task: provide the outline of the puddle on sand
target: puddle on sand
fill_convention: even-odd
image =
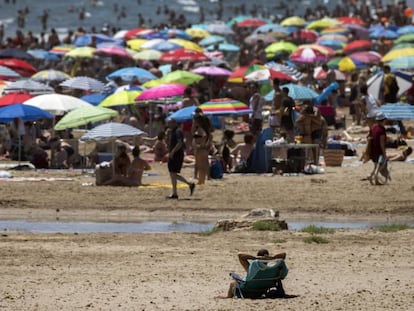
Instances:
[[[0,232],[7,233],[29,232],[32,233],[157,233],[180,232],[202,232],[210,230],[214,227],[215,223],[179,222],[163,222],[159,221],[131,222],[86,222],[74,221],[70,222],[54,221],[43,222],[25,221],[14,221],[0,221]],[[319,227],[339,229],[366,229],[381,226],[379,225],[390,224],[386,222],[353,221],[355,222],[329,222],[307,221],[297,222],[293,221],[288,223],[289,230],[300,230],[309,225],[314,225]]]

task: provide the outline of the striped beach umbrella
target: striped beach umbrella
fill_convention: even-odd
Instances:
[[[64,81],[71,78],[69,75],[62,71],[51,69],[47,70],[43,70],[38,72],[31,76],[32,80],[45,83],[54,81],[61,82],[59,81]]]
[[[145,134],[145,132],[127,124],[120,123],[114,122],[110,122],[98,126],[89,131],[80,138],[80,140],[85,141],[95,141],[108,140],[112,140],[125,137],[131,137],[140,136]]]
[[[54,93],[54,89],[51,87],[42,83],[31,80],[25,80],[19,80],[11,83],[4,88],[4,92],[8,93],[11,92],[17,92],[19,91],[24,92],[28,92],[34,94]]]
[[[380,111],[383,112],[387,119],[394,120],[405,120],[414,119],[414,106],[409,104],[403,103],[391,103],[380,106]]]
[[[0,65],[0,77],[3,79],[14,79],[22,77],[20,75],[20,74],[13,70],[7,67],[3,66]]]
[[[398,69],[414,69],[414,56],[403,56],[394,59],[389,62],[388,64],[391,68]]]
[[[288,94],[292,99],[299,100],[313,99],[319,96],[319,94],[310,88],[305,86],[289,83],[290,84],[285,84],[279,87],[283,88],[282,89],[286,87],[287,88],[289,89],[289,94]],[[269,101],[273,99],[274,94],[274,89],[265,96],[265,100]]]
[[[212,99],[206,102],[199,106],[200,109],[202,109],[203,113],[207,115],[239,115],[248,114],[253,111],[244,103],[234,99],[230,98],[215,98],[217,99]]]
[[[104,91],[104,84],[100,81],[96,79],[90,77],[84,76],[78,76],[80,77],[75,77],[67,80],[61,83],[60,82],[60,86],[74,89],[78,89],[91,91],[95,91],[99,92]]]

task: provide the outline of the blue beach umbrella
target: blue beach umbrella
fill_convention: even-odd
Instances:
[[[106,97],[111,94],[101,93],[93,93],[81,97],[80,99],[81,99],[91,104],[92,105],[96,106],[106,98]]]
[[[236,45],[228,43],[220,43],[218,47],[219,52],[220,51],[229,52],[238,52],[240,49],[240,47]],[[214,45],[211,45],[206,48],[207,51],[212,51],[215,49]]]
[[[177,121],[178,122],[183,122],[191,120],[193,118],[193,114],[197,106],[188,106],[190,107],[185,107],[169,115],[168,118],[171,118]]]
[[[42,49],[31,49],[33,50],[28,50],[26,51],[36,59],[47,60],[54,61],[58,61],[61,59],[58,55]]]
[[[213,45],[217,43],[221,43],[225,41],[226,40],[225,37],[217,35],[211,35],[207,37],[206,37],[199,41],[199,45],[204,46],[208,46]]]
[[[142,68],[136,67],[125,67],[127,68],[122,68],[113,72],[106,77],[107,78],[105,79],[112,80],[118,77],[125,81],[129,82],[135,80],[133,79],[137,79],[140,83],[144,83],[151,80],[157,79],[157,77],[149,71]]]
[[[401,27],[396,31],[399,35],[401,35],[407,34],[414,33],[414,25],[409,25]]]
[[[397,32],[387,29],[384,29],[380,30],[375,30],[370,33],[369,37],[372,38],[382,38],[391,39],[395,39],[399,37],[399,35]]]
[[[310,88],[308,87],[290,83],[291,84],[286,84],[279,87],[282,89],[286,86],[289,90],[289,94],[288,94],[292,99],[296,100],[300,100],[313,99],[319,96],[319,94]],[[273,98],[274,94],[274,90],[272,90],[265,96],[265,100],[270,102]]]
[[[367,82],[368,89],[368,93],[372,95],[377,99],[382,99],[382,92],[384,80],[385,75],[383,71],[380,71],[370,78]],[[407,72],[399,71],[392,71],[396,79],[397,83],[399,87],[398,96],[400,96],[411,87],[412,83],[412,74]]]

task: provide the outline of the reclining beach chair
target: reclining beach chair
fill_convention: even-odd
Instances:
[[[279,259],[270,263],[269,261],[253,260],[250,265],[246,277],[242,278],[234,273],[230,273],[231,277],[236,280],[236,285],[234,291],[234,297],[241,298],[249,298],[253,299],[266,298],[283,298],[285,295],[281,281],[288,275],[288,269],[283,259]]]

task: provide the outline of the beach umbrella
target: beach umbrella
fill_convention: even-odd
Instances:
[[[380,71],[370,78],[367,82],[368,89],[368,93],[375,97],[377,99],[382,99],[382,93],[385,75],[383,71]],[[412,85],[413,80],[412,79],[412,74],[407,72],[399,71],[395,71],[391,73],[393,73],[396,79],[397,83],[399,87],[398,96],[400,96],[409,89]]]
[[[192,37],[189,33],[184,30],[178,29],[164,29],[158,32],[161,36],[168,38],[177,38],[187,40],[191,40],[192,38]]]
[[[354,24],[345,24],[341,26],[348,28],[351,32],[355,34],[355,38],[358,39],[369,39],[369,31],[366,27]]]
[[[125,36],[125,34],[129,31],[126,29],[120,29],[122,30],[118,30],[113,36],[114,39],[126,39]]]
[[[299,50],[300,49],[309,48],[313,50],[321,53],[324,55],[328,56],[332,56],[336,54],[335,50],[329,47],[320,45],[321,44],[303,44],[299,46],[298,45],[298,50],[295,51],[295,52]]]
[[[267,21],[264,20],[260,18],[250,18],[246,19],[237,23],[236,25],[237,27],[252,28],[256,28],[263,25],[267,24]]]
[[[42,95],[39,95],[25,101],[23,104],[36,107],[49,112],[54,115],[62,115],[70,111],[80,107],[91,106],[88,102],[82,100],[76,97],[62,94],[46,94]]]
[[[140,136],[145,134],[145,132],[127,124],[120,123],[114,122],[110,122],[98,126],[90,130],[86,133],[79,139],[82,141],[96,141],[113,140],[123,138],[133,137]],[[99,108],[98,106],[94,108]]]
[[[96,46],[102,43],[106,43],[117,44],[121,43],[122,40],[116,39],[107,35],[98,33],[91,33],[80,36],[78,36],[74,41],[74,45],[78,47],[84,47],[93,44]]]
[[[109,94],[105,93],[90,93],[92,94],[88,94],[81,97],[80,99],[89,103],[94,106],[96,106],[100,104]]]
[[[289,66],[286,64],[282,64],[272,61],[267,63],[264,65],[268,68],[275,69],[273,70],[279,71],[293,78],[298,81],[302,79],[303,75],[302,73],[294,68]]]
[[[190,85],[194,83],[198,82],[204,78],[203,76],[192,72],[181,70],[176,70],[167,74],[160,79],[163,83],[173,83],[186,85]]]
[[[43,70],[38,72],[31,76],[31,79],[38,82],[48,83],[54,81],[60,82],[71,78],[69,75],[62,71],[51,69],[47,69],[49,70]]]
[[[270,24],[265,24],[256,28],[253,33],[257,33],[255,34],[262,33],[269,33],[276,32],[276,33],[280,32],[284,32],[286,35],[289,34],[289,30],[283,26],[279,24],[275,24],[274,23]]]
[[[375,30],[371,32],[370,31],[369,38],[377,39],[380,38],[391,39],[395,39],[399,37],[399,34],[396,32],[389,29],[378,29],[380,30]]]
[[[407,120],[414,119],[414,105],[407,104],[405,103],[390,103],[379,106],[379,110],[385,115],[387,119],[394,120]]]
[[[2,96],[1,98],[0,96],[0,106],[6,106],[15,104],[19,103],[22,103],[27,100],[33,97],[31,94],[23,92],[13,92]]]
[[[218,44],[218,51],[227,52],[238,52],[240,49],[241,48],[237,45],[232,44],[225,42]],[[215,45],[212,45],[205,48],[208,51],[215,51]]]
[[[42,49],[31,49],[26,51],[28,53],[34,57],[35,59],[44,60],[55,61],[59,61],[60,59],[60,57],[58,55]]]
[[[15,71],[9,68],[4,66],[0,66],[0,75],[1,79],[6,79],[4,80],[12,79],[16,79],[21,77],[21,75]]]
[[[363,63],[353,59],[351,57],[345,56],[347,57],[336,58],[331,60],[327,63],[328,67],[338,69],[343,72],[346,71],[353,71],[357,69],[367,68],[367,65]]]
[[[337,34],[333,33],[335,34],[326,34],[319,37],[318,40],[332,40],[339,41],[343,43],[347,43],[348,42],[348,38],[345,36],[341,34]]]
[[[0,58],[15,58],[23,60],[33,60],[34,58],[32,55],[21,49],[17,48],[7,48],[5,49],[1,49],[0,52]]]
[[[402,48],[404,49],[400,49],[392,50],[385,54],[381,59],[382,62],[388,62],[396,58],[406,56],[414,56],[414,48]]]
[[[211,35],[210,34],[210,33],[204,29],[198,28],[188,28],[184,31],[188,34],[193,38],[205,38]]]
[[[273,36],[269,33],[252,33],[244,39],[244,42],[247,44],[252,45],[256,44],[259,40],[264,42],[263,43],[266,45],[277,41],[276,37]]]
[[[276,79],[287,81],[294,81],[296,80],[292,77],[282,72],[268,68],[258,70],[251,73],[245,76],[244,79],[246,81],[267,81],[271,80]]]
[[[318,50],[307,47],[308,48],[300,48],[291,54],[289,58],[293,61],[295,62],[306,63],[313,63],[318,62],[325,61],[328,59],[327,55],[323,53]]]
[[[377,52],[373,51],[363,51],[361,52],[355,52],[349,55],[350,58],[354,60],[358,61],[365,64],[375,64],[380,62],[382,57],[382,55]]]
[[[341,49],[343,48],[345,44],[343,42],[335,40],[322,40],[320,37],[317,41],[317,44],[331,48],[335,50]]]
[[[399,38],[394,41],[394,44],[396,44],[408,42],[414,42],[414,33],[409,33],[407,34],[401,35]],[[414,28],[414,25],[413,26]]]
[[[87,46],[83,46],[85,47],[81,47],[75,48],[68,52],[64,54],[65,57],[78,58],[93,58],[96,48],[91,47]]]
[[[343,24],[352,24],[361,25],[361,26],[365,25],[365,22],[360,19],[361,18],[348,16],[345,16],[337,18],[338,21]]]
[[[157,43],[161,43],[170,42],[165,39],[157,38],[153,38],[155,39],[146,40],[140,47],[140,49],[152,49],[154,45],[159,44]]]
[[[209,36],[204,38],[197,43],[202,46],[208,46],[213,45],[217,43],[221,43],[227,40],[226,39],[226,38],[222,36],[216,35],[211,35]]]
[[[227,69],[215,66],[202,66],[192,69],[191,68],[191,72],[202,75],[213,76],[228,76],[233,72]]]
[[[398,28],[396,32],[401,36],[401,37],[396,40],[401,39],[402,35],[410,34],[414,33],[414,25],[410,24],[412,25],[408,25],[404,26]]]
[[[301,41],[302,42],[315,42],[319,36],[319,34],[315,31],[307,29],[299,29],[301,30],[294,31],[292,34],[293,38]]]
[[[39,119],[44,118],[52,119],[54,116],[48,112],[38,108],[22,104],[23,103],[19,103],[11,105],[1,108],[0,109],[0,122],[12,122],[15,118],[19,119],[23,121],[34,121]],[[18,146],[18,160],[20,166],[21,156],[21,135],[18,135],[19,139]]]
[[[368,50],[372,49],[373,45],[372,41],[364,40],[354,40],[346,45],[343,49],[343,53],[345,53],[349,54],[356,51],[361,50]]]
[[[76,46],[71,44],[64,44],[62,45],[54,46],[49,52],[53,54],[62,55],[62,56],[66,54],[76,48]]]
[[[393,45],[391,50],[394,50],[406,48],[414,48],[414,42],[405,42],[396,44]]]
[[[318,80],[324,80],[328,77],[327,76],[328,73],[323,70],[321,66],[314,68],[314,70],[313,77]],[[330,70],[334,70],[335,76],[335,80],[338,81],[346,81],[346,76],[340,71],[336,69],[332,69]]]
[[[15,71],[21,75],[23,77],[29,77],[38,71],[37,70],[37,69],[27,62],[23,60],[15,58],[6,58],[4,59],[0,59],[0,66],[4,66],[9,68]]]
[[[90,77],[84,76],[77,76],[79,77],[74,77],[63,82],[59,84],[60,86],[75,89],[77,89],[89,91],[95,91],[99,92],[104,90],[105,85],[100,81],[96,79]]]
[[[259,70],[267,68],[263,65],[253,64],[254,65],[246,66],[241,66],[235,69],[232,73],[228,78],[228,82],[235,83],[241,83],[244,81],[244,77],[250,73]]]
[[[135,38],[141,33],[145,31],[148,31],[148,29],[141,27],[137,28],[136,28],[128,30],[124,35],[124,38],[128,40],[129,39]],[[149,30],[152,31],[154,30]]]
[[[208,101],[200,105],[199,107],[205,115],[219,115],[223,116],[228,115],[239,115],[248,114],[253,111],[244,103],[240,101],[230,98],[216,98]]]
[[[111,107],[123,105],[128,105],[135,104],[135,98],[140,95],[143,91],[134,90],[128,91],[130,90],[123,90],[125,91],[120,91],[112,94],[105,98],[99,105],[101,107]]]
[[[117,70],[113,72],[106,77],[108,80],[112,80],[116,78],[120,78],[124,81],[130,82],[134,80],[138,80],[140,83],[144,83],[147,81],[149,81],[157,78],[154,74],[147,70],[139,67],[126,67]]]
[[[144,90],[138,97],[137,95],[136,101],[145,101],[164,100],[170,98],[181,96],[184,94],[184,90],[185,90],[187,86],[180,84],[162,84],[146,90]]]
[[[320,31],[320,34],[324,36],[325,35],[345,35],[349,33],[350,31],[350,29],[342,26],[335,26],[333,27],[328,27]]]
[[[87,124],[107,120],[113,118],[119,115],[118,111],[107,108],[96,106],[87,106],[74,109],[61,118],[54,128],[56,130],[64,130],[70,128],[75,128],[87,125]]]
[[[93,53],[95,55],[101,56],[118,57],[127,58],[131,59],[132,57],[131,53],[128,52],[125,48],[113,45],[113,46],[100,47],[96,49]]]
[[[169,63],[173,63],[181,61],[191,61],[195,62],[208,61],[209,59],[204,53],[192,50],[182,48],[180,49],[175,50],[167,52],[166,52],[161,56],[159,60],[160,62]]]
[[[150,48],[157,51],[164,52],[171,51],[183,48],[182,45],[162,39],[162,41],[158,41],[158,43],[156,43],[152,44]]]
[[[154,49],[150,49],[146,50],[143,50],[139,52],[137,52],[133,55],[133,59],[138,60],[147,60],[151,61],[153,60],[157,60],[161,57],[162,53],[162,52],[159,51]]]
[[[288,27],[289,26],[293,26],[300,27],[305,25],[306,23],[306,21],[302,18],[298,16],[290,16],[292,17],[288,17],[282,20],[280,24],[282,26]]]
[[[51,87],[42,83],[31,80],[19,80],[9,84],[9,85],[4,88],[4,92],[8,93],[11,92],[26,92],[34,94],[54,93],[54,89]]]
[[[192,50],[200,52],[203,52],[204,49],[198,44],[192,41],[182,39],[174,38],[173,39],[169,39],[168,42],[171,42],[177,44],[181,46],[185,49],[188,50]]]
[[[306,29],[318,30],[331,27],[338,26],[340,23],[337,21],[333,19],[325,18],[317,20],[316,20],[309,23],[306,27]]]
[[[127,41],[126,44],[129,47],[134,50],[140,50],[143,44],[144,44],[149,41],[145,39],[141,39],[137,38],[139,39],[132,39]]]
[[[394,59],[388,63],[389,66],[394,69],[402,69],[409,70],[414,69],[414,56],[403,56]]]
[[[198,107],[196,106],[188,106],[190,107],[185,107],[178,110],[169,115],[168,118],[174,119],[175,120],[180,123],[183,122],[187,121],[191,121],[193,117],[195,109]]]
[[[297,100],[304,100],[316,98],[320,95],[312,89],[308,87],[296,84],[290,83],[289,84],[285,84],[279,87],[283,89],[285,87],[289,89],[289,94],[288,94],[292,99]],[[274,90],[272,90],[265,96],[265,100],[267,101],[271,101],[273,99],[274,95]]]
[[[234,32],[227,24],[223,23],[211,23],[213,24],[208,24],[206,28],[207,31],[212,34],[225,35],[230,35],[234,34]]]

